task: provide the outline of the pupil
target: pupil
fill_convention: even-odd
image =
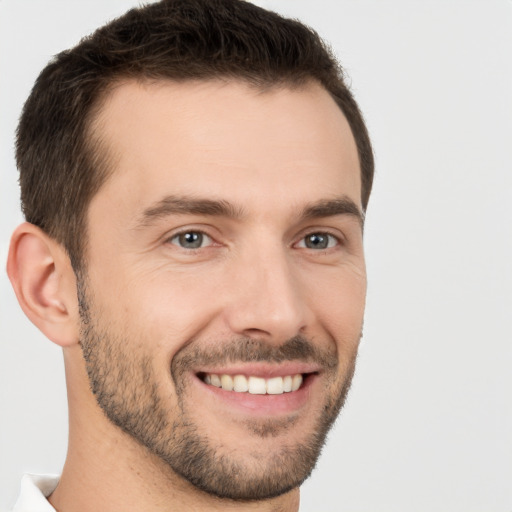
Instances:
[[[201,233],[189,232],[191,233],[185,233],[180,236],[180,243],[183,247],[190,248],[199,248],[202,244],[202,238],[203,238]]]
[[[322,249],[326,248],[328,243],[328,240],[327,236],[320,234],[311,234],[313,235],[309,235],[306,239],[306,246],[309,248],[318,249]]]

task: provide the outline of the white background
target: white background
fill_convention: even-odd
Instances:
[[[352,393],[312,477],[303,488],[301,511],[400,512],[512,512],[512,2],[508,0],[386,0],[316,0],[271,0],[260,4],[302,19],[332,43],[353,84],[353,90],[365,114],[376,150],[377,176],[367,219],[366,238],[369,284],[365,334]],[[12,504],[17,492],[22,472],[59,472],[65,457],[67,422],[62,354],[24,318],[2,270],[0,280],[0,510]],[[36,77],[51,55],[77,42],[80,37],[135,3],[128,0],[78,1],[0,0],[0,262],[4,265],[10,233],[20,220],[16,169],[13,160],[13,134],[20,109]]]

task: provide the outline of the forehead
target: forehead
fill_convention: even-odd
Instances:
[[[130,209],[133,214],[168,194],[228,199],[248,207],[258,202],[264,195],[267,203],[273,198],[279,203],[312,201],[321,196],[346,194],[360,207],[360,173],[356,145],[347,121],[338,106],[320,85],[309,84],[299,88],[276,87],[263,91],[239,82],[133,82],[119,84],[106,99],[94,124],[94,128],[108,151],[114,166],[112,174],[90,205],[104,200]]]

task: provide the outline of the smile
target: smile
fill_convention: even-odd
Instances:
[[[266,379],[261,377],[253,376],[221,374],[205,373],[201,377],[206,384],[220,388],[226,391],[232,391],[238,393],[247,393],[255,395],[277,395],[297,391],[301,386],[303,382],[303,378],[302,374],[296,374],[284,376],[277,376]]]

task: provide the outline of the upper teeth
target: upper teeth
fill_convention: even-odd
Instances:
[[[285,392],[289,392],[298,390],[302,384],[303,378],[301,374],[290,375],[283,377],[274,377],[267,379],[253,376],[237,375],[233,376],[226,374],[219,375],[217,374],[205,374],[204,381],[208,384],[221,388],[228,391],[243,392],[248,392],[251,394],[281,394]]]

